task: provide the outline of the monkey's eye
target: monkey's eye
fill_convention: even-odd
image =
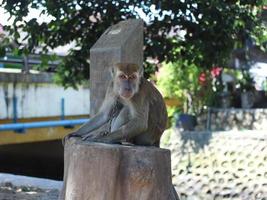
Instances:
[[[133,75],[129,76],[130,81],[131,80],[135,80],[137,78],[136,74],[131,74]]]
[[[127,79],[127,76],[123,74],[121,74],[120,73],[119,78],[124,80]]]

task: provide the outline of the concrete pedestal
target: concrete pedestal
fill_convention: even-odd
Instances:
[[[65,189],[63,192],[65,200],[147,200],[173,200],[178,199],[172,185],[171,174],[171,168],[170,151],[154,147],[127,146],[121,145],[113,145],[97,143],[87,143],[73,140],[69,140],[65,146],[65,155],[67,155],[65,162],[66,166],[64,179]]]

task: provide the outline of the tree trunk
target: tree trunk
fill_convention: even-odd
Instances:
[[[129,146],[121,145],[113,145],[97,143],[88,143],[72,139],[65,143],[65,157],[64,184],[61,196],[61,200],[174,200],[178,199],[177,195],[172,185],[171,174],[171,168],[170,151],[154,147]]]

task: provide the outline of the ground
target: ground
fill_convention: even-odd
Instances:
[[[0,200],[56,200],[58,199],[59,191],[62,185],[62,181],[57,181],[46,179],[28,177],[8,174],[0,173]]]
[[[42,189],[34,187],[21,186],[17,186],[11,185],[13,184],[8,182],[6,183],[2,183],[0,186],[0,199],[3,200],[56,200],[58,199],[59,191],[56,189]]]

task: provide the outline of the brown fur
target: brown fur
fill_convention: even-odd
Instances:
[[[135,80],[122,81],[118,78],[114,76],[112,81],[111,81],[107,90],[105,99],[99,113],[88,122],[70,136],[77,136],[81,137],[85,140],[99,142],[113,143],[124,141],[139,145],[159,146],[160,138],[166,127],[167,117],[166,107],[163,98],[159,92],[150,82],[143,78],[140,72],[142,69],[138,65],[131,63],[119,63],[114,66],[115,71],[119,70],[126,74],[130,75],[137,72],[138,76]],[[123,94],[124,90],[133,94],[126,98],[120,94]],[[109,126],[110,132],[106,134],[103,134],[103,127]]]
[[[117,63],[115,66],[118,70],[123,71],[126,75],[130,75],[134,73],[134,72],[138,72],[140,69],[140,68],[137,64],[131,63]]]

